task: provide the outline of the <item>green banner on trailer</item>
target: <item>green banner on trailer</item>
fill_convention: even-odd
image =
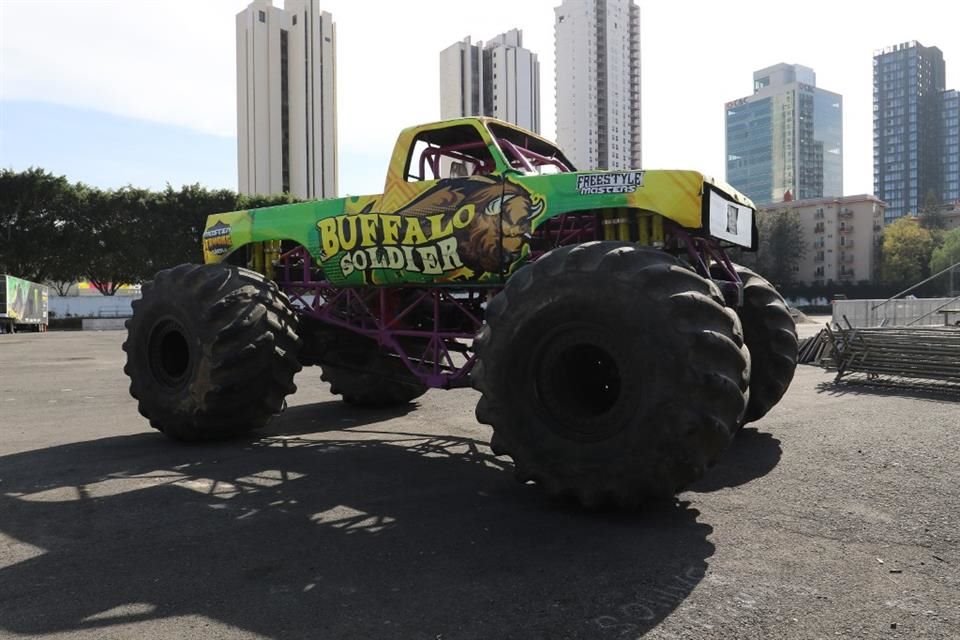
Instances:
[[[19,324],[48,324],[49,289],[45,286],[8,275],[0,275],[0,318],[12,320]]]

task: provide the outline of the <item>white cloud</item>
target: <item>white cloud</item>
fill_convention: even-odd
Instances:
[[[0,83],[3,99],[29,99],[97,109],[120,115],[183,126],[224,136],[236,135],[233,30],[229,7],[224,3],[122,2],[88,1],[84,2],[4,0],[0,5],[2,52]]]
[[[955,2],[915,0],[907,7],[900,1],[882,0],[868,5],[822,0],[776,5],[763,0],[666,2],[641,1],[643,78],[644,163],[649,167],[687,167],[723,176],[723,102],[751,93],[751,71],[782,61],[814,67],[819,86],[844,94],[845,126],[845,188],[848,193],[872,190],[872,50],[911,39],[942,48],[948,63],[947,87],[960,88],[959,5]],[[0,0],[0,99],[29,99],[86,107],[227,136],[235,134],[235,14],[246,6],[246,0],[136,1]],[[338,96],[341,151],[386,160],[399,128],[439,117],[438,51],[467,35],[484,40],[513,27],[523,28],[525,45],[540,55],[544,134],[553,135],[553,9],[560,0],[490,0],[486,2],[329,0],[321,5],[332,13],[338,29]]]

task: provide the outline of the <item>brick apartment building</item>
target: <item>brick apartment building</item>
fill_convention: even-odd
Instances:
[[[880,268],[877,248],[883,232],[885,204],[873,195],[857,195],[844,197],[788,201],[767,205],[761,208],[762,212],[788,212],[797,216],[800,222],[805,250],[797,268],[796,281],[806,284],[849,283],[853,284],[862,281],[875,281]]]

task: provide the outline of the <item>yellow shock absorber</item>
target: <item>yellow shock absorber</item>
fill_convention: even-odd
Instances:
[[[638,229],[638,244],[645,246],[649,246],[650,242],[650,224],[651,216],[645,213],[638,215],[637,225]]]
[[[616,240],[616,231],[614,227],[614,220],[615,212],[606,209],[602,214],[603,234],[604,240]]]
[[[264,250],[262,241],[250,245],[250,269],[259,273],[263,273],[264,259]]]
[[[629,210],[625,208],[617,209],[618,218],[619,216],[618,235],[620,240],[629,242],[631,240],[630,235],[629,214]]]
[[[277,240],[264,242],[264,269],[263,274],[269,279],[273,280],[275,273],[275,264],[279,259],[281,251],[281,241]]]
[[[652,217],[652,239],[651,246],[660,247],[664,245],[665,240],[663,226],[663,217],[655,213]]]

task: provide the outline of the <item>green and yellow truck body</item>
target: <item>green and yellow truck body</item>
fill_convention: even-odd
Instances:
[[[280,254],[292,243],[305,248],[332,285],[343,287],[424,284],[488,285],[501,282],[534,254],[546,228],[563,216],[597,216],[596,239],[623,240],[660,247],[677,240],[668,229],[712,238],[720,242],[749,249],[756,245],[754,204],[731,187],[695,171],[669,170],[573,171],[570,163],[553,144],[529,132],[489,118],[464,118],[408,128],[400,134],[392,156],[382,194],[337,198],[220,214],[209,217],[203,237],[204,260],[209,263],[231,260],[270,275]],[[237,261],[237,251],[247,249]]]

